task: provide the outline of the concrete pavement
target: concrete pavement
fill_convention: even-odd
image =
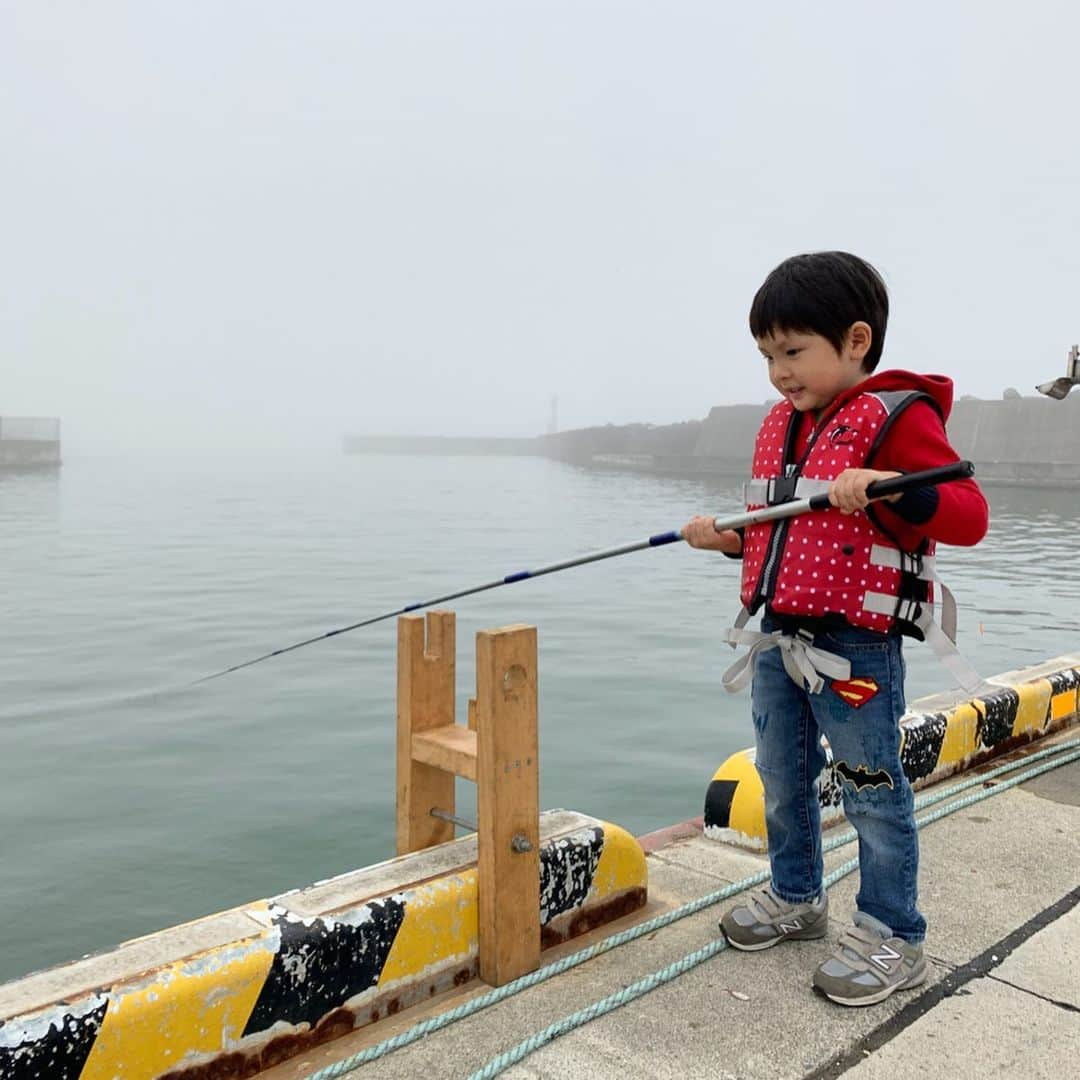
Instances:
[[[1056,1077],[1074,1074],[1080,1054],[1080,768],[1077,762],[959,812],[922,830],[921,905],[931,925],[926,947],[932,974],[924,986],[863,1010],[840,1008],[810,990],[812,971],[850,920],[858,872],[839,882],[830,892],[831,933],[827,942],[789,943],[757,955],[725,951],[643,997],[543,1047],[503,1074],[509,1080],[688,1078],[820,1080],[845,1074],[860,1080],[890,1077]],[[349,1074],[383,1078],[464,1077],[531,1034],[712,942],[722,905],[698,913],[582,965]],[[564,947],[566,952],[753,873],[766,865],[765,858],[712,842],[690,831],[650,855],[649,909]],[[416,1010],[356,1033],[260,1074],[270,1080],[297,1080],[486,989],[472,984]],[[850,844],[825,857],[827,871],[855,854]],[[1038,749],[1076,736],[1075,728],[1038,743]]]

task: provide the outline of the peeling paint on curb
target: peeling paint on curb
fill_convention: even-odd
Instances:
[[[474,836],[420,852],[120,946],[116,950],[0,986],[0,1080],[153,1080],[205,1080],[248,1077],[303,1051],[476,977],[478,952],[476,842]],[[541,925],[545,945],[559,942],[643,905],[648,891],[644,851],[624,829],[573,812],[551,811],[541,816]],[[189,952],[178,954],[175,941],[189,942]]]
[[[901,759],[906,776],[914,787],[924,787],[1078,721],[1080,685],[1080,656],[1070,654],[1032,667],[1003,674],[989,681],[990,689],[971,699],[945,693],[916,700],[900,722],[903,735]],[[753,748],[733,754],[719,767],[707,789],[704,813],[704,834],[710,838],[762,851],[766,848],[763,787],[755,767]],[[819,801],[823,826],[843,819],[841,784],[826,744],[827,765],[819,778]]]

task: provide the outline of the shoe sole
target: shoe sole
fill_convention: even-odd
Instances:
[[[851,1007],[867,1006],[878,1003],[888,998],[895,991],[914,989],[921,985],[926,981],[928,974],[928,969],[925,965],[921,971],[910,976],[908,980],[903,983],[887,986],[876,993],[852,998],[846,998],[825,990],[815,985],[815,989],[824,996],[835,1003]]]
[[[827,933],[827,927],[808,933],[802,932],[794,934],[782,934],[759,943],[746,944],[735,941],[729,936],[721,923],[720,928],[730,947],[740,951],[753,952],[764,950],[786,941],[813,940],[819,940],[825,937]]]

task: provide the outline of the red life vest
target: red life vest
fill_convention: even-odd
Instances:
[[[933,542],[924,540],[918,551],[904,551],[872,508],[847,516],[832,507],[774,522],[748,526],[744,533],[741,599],[751,615],[766,604],[773,614],[819,619],[840,616],[849,624],[885,633],[894,627],[921,639],[922,606],[932,602]],[[800,459],[793,456],[801,415],[786,400],[776,404],[763,421],[755,445],[751,481],[746,488],[747,507],[751,509],[821,493],[844,469],[869,467],[889,428],[903,410],[919,399],[937,406],[932,397],[917,391],[878,391],[858,394],[819,420]]]

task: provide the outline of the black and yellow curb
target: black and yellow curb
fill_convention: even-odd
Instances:
[[[250,1076],[303,1050],[401,1009],[476,975],[478,946],[476,838],[469,837],[129,942],[110,952],[0,985],[0,1080],[137,1080]],[[556,943],[644,905],[647,894],[646,858],[638,842],[621,828],[574,812],[552,811],[541,815],[541,926],[545,946]]]
[[[934,695],[916,700],[900,722],[903,735],[901,759],[906,777],[917,787],[925,786],[1077,721],[1080,683],[1080,655],[1065,655],[1032,667],[1009,672],[987,681],[992,688],[972,698],[958,700],[955,694]],[[704,811],[704,833],[711,838],[762,851],[767,847],[763,788],[754,763],[754,749],[736,752],[719,767],[707,789]],[[837,774],[827,749],[828,763],[819,781],[819,799],[823,825],[841,818],[843,778]]]

